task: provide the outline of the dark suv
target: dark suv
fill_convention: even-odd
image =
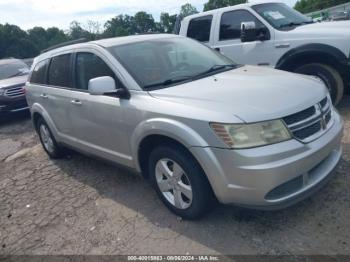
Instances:
[[[27,80],[29,72],[29,68],[25,63],[20,60],[10,58],[12,59],[6,59],[0,60],[0,116],[1,116],[20,111],[27,110],[28,106],[26,101],[25,94],[24,86]]]

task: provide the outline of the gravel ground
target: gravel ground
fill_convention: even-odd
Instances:
[[[292,207],[281,211],[269,212],[246,210],[230,206],[219,206],[200,221],[183,221],[172,214],[164,207],[148,183],[138,176],[127,171],[78,154],[64,160],[54,161],[49,159],[39,144],[28,117],[18,116],[11,120],[3,121],[0,126],[0,254],[9,254],[164,254],[296,254],[300,255],[319,254],[331,255],[338,254],[350,255],[350,143],[350,97],[346,97],[339,109],[345,121],[345,132],[343,140],[344,155],[335,176],[328,185],[310,198]]]

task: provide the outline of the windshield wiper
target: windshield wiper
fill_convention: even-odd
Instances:
[[[174,78],[168,79],[164,81],[151,84],[147,85],[144,86],[145,89],[150,88],[161,86],[166,86],[181,82],[183,82],[189,80],[195,80],[201,77],[211,73],[214,72],[221,70],[225,68],[234,68],[238,66],[235,64],[226,64],[224,65],[215,65],[203,72],[193,76],[181,76]]]
[[[192,79],[198,79],[196,78],[201,77],[214,72],[219,71],[226,68],[234,68],[238,66],[235,64],[226,64],[224,65],[215,65],[210,68],[207,70],[192,77]]]
[[[182,76],[180,77],[168,79],[164,81],[151,84],[147,85],[146,85],[142,88],[149,88],[161,86],[165,86],[181,82],[191,79],[191,76]]]

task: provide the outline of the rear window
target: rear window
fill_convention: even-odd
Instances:
[[[71,54],[67,54],[58,56],[52,58],[51,61],[49,68],[48,79],[48,84],[50,85],[64,87],[72,87],[71,74]]]
[[[212,17],[210,14],[209,16],[205,16],[192,19],[189,24],[188,29],[187,36],[191,38],[195,39],[201,42],[209,42],[210,37],[210,33],[212,21]]]
[[[48,60],[43,60],[45,61],[42,61],[37,64],[32,72],[30,80],[31,83],[42,84],[46,84],[46,73],[48,62]]]

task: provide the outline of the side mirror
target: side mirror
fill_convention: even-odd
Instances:
[[[241,41],[244,42],[249,42],[256,41],[257,39],[256,26],[255,22],[251,21],[252,22],[242,22],[241,25]]]
[[[91,95],[99,95],[110,94],[114,94],[117,92],[115,80],[112,77],[108,76],[102,76],[104,77],[100,77],[94,78],[89,80],[88,86],[88,90]]]

